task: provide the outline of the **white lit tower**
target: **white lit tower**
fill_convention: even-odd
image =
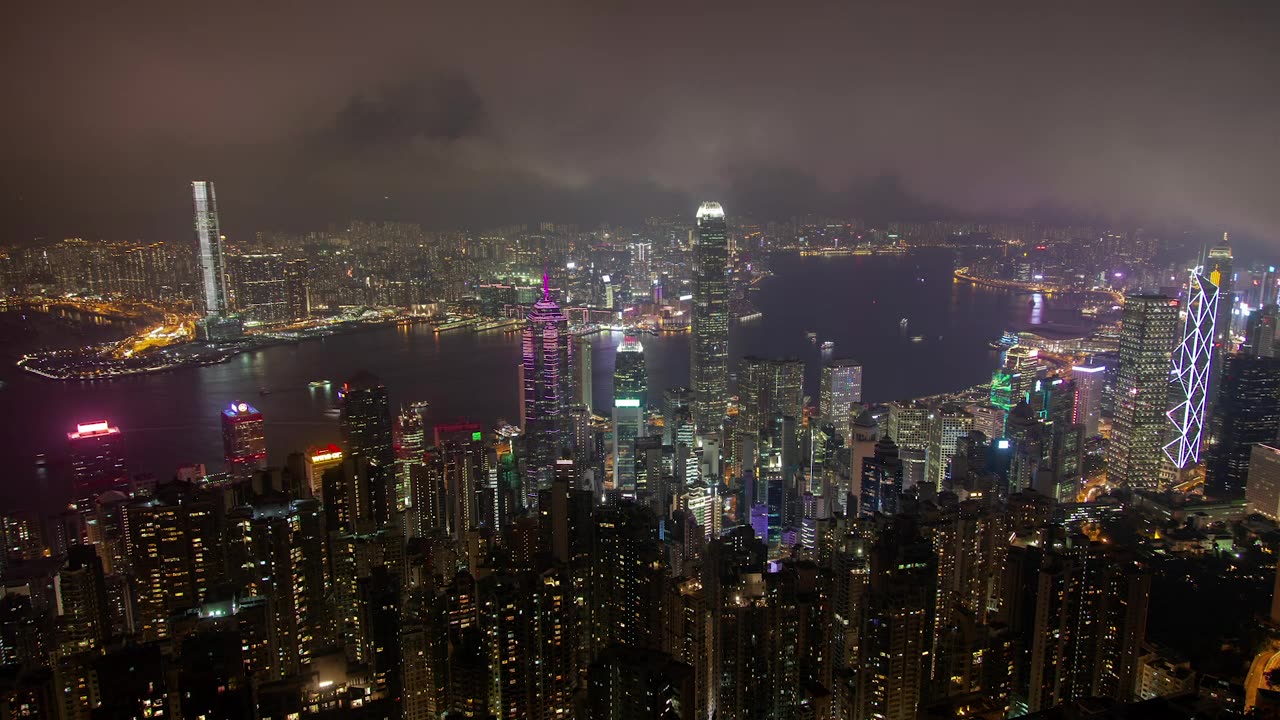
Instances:
[[[199,292],[195,306],[199,317],[198,328],[203,337],[210,340],[222,340],[234,338],[241,334],[240,322],[229,313],[227,281],[215,188],[213,183],[208,181],[193,181],[192,190]]]
[[[729,291],[726,272],[728,265],[728,235],[725,214],[719,203],[705,201],[697,211],[692,261],[693,292],[691,330],[691,385],[695,396],[694,421],[698,434],[704,434],[718,431],[726,411],[728,396]]]
[[[1164,452],[1177,470],[1182,471],[1194,466],[1199,462],[1204,432],[1204,424],[1217,336],[1215,331],[1219,311],[1221,272],[1215,268],[1206,275],[1204,265],[1192,269],[1189,280],[1185,322],[1180,344],[1174,351],[1172,371],[1174,406],[1167,413],[1174,427],[1171,440],[1164,445]]]
[[[634,337],[626,337],[617,349],[614,376],[613,426],[614,488],[622,491],[626,494],[634,494],[636,481],[635,452],[635,440],[645,433],[645,417],[647,386],[643,347]]]

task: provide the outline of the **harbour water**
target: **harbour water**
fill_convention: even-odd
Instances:
[[[335,393],[342,379],[364,368],[383,378],[394,405],[427,400],[429,423],[465,418],[488,424],[518,418],[519,334],[500,331],[433,333],[429,326],[394,327],[267,348],[235,357],[226,363],[104,382],[58,382],[41,379],[12,366],[24,350],[111,334],[110,326],[72,332],[64,322],[36,323],[35,330],[14,334],[3,342],[0,439],[0,508],[47,503],[66,482],[66,433],[79,421],[108,419],[123,430],[131,470],[167,477],[181,464],[203,462],[212,470],[221,469],[222,441],[217,413],[232,401],[247,401],[264,412],[270,462],[280,463],[290,451],[339,440]],[[808,391],[815,403],[823,341],[834,342],[834,357],[855,357],[864,363],[864,399],[875,403],[941,393],[986,380],[998,359],[987,343],[1006,329],[1075,315],[1071,308],[1017,294],[953,282],[951,254],[942,250],[895,257],[774,258],[772,275],[751,294],[763,317],[732,326],[731,356],[799,357],[806,361]],[[643,336],[652,403],[659,404],[662,389],[687,383],[689,363],[687,335]],[[604,412],[611,389],[613,352],[620,335],[593,335],[595,404]],[[329,388],[310,388],[310,381],[334,380]]]

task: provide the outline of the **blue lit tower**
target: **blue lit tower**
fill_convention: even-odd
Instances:
[[[614,487],[629,493],[634,492],[636,479],[635,456],[635,440],[644,434],[647,393],[646,371],[642,345],[633,337],[626,337],[617,349],[614,376],[613,429],[614,445]]]
[[[568,434],[565,430],[570,399],[569,356],[569,336],[567,319],[551,296],[547,278],[544,274],[544,290],[542,298],[535,303],[528,314],[522,338],[522,406],[527,442],[526,480],[530,488],[544,489],[549,487],[555,473],[555,465]]]
[[[1182,337],[1173,357],[1173,408],[1167,412],[1173,426],[1173,433],[1169,442],[1164,445],[1165,454],[1179,472],[1199,463],[1204,436],[1204,424],[1217,336],[1215,330],[1219,308],[1221,273],[1215,268],[1206,275],[1204,265],[1192,270],[1188,286],[1187,311]]]
[[[695,395],[694,420],[698,433],[714,432],[719,428],[726,410],[728,395],[728,379],[729,297],[726,273],[728,265],[728,234],[724,211],[718,203],[704,202],[697,212],[692,258],[692,275],[693,287],[691,333],[691,385]]]

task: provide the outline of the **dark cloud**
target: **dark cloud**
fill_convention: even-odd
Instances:
[[[376,7],[317,0],[302,14],[292,7],[228,1],[213,14],[191,5],[144,2],[109,7],[26,3],[13,11],[11,41],[0,47],[0,158],[0,242],[34,235],[185,236],[185,183],[196,176],[216,179],[228,229],[245,233],[265,227],[313,227],[354,217],[404,217],[435,226],[546,219],[588,220],[608,213],[684,212],[699,198],[722,198],[731,211],[763,217],[809,212],[858,213],[875,219],[949,213],[999,216],[1056,208],[1141,221],[1153,218],[1188,220],[1259,237],[1280,247],[1280,134],[1280,4],[1239,1],[1087,3],[1047,6],[1009,0],[769,3],[745,1],[607,6],[573,2],[549,5],[388,2]]]

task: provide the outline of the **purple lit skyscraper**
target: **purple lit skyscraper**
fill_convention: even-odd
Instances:
[[[537,489],[549,488],[555,473],[555,465],[568,434],[564,429],[568,418],[567,407],[570,401],[569,338],[567,318],[552,298],[547,278],[544,274],[544,294],[529,312],[522,339],[522,398],[527,450],[526,493],[532,493]]]

